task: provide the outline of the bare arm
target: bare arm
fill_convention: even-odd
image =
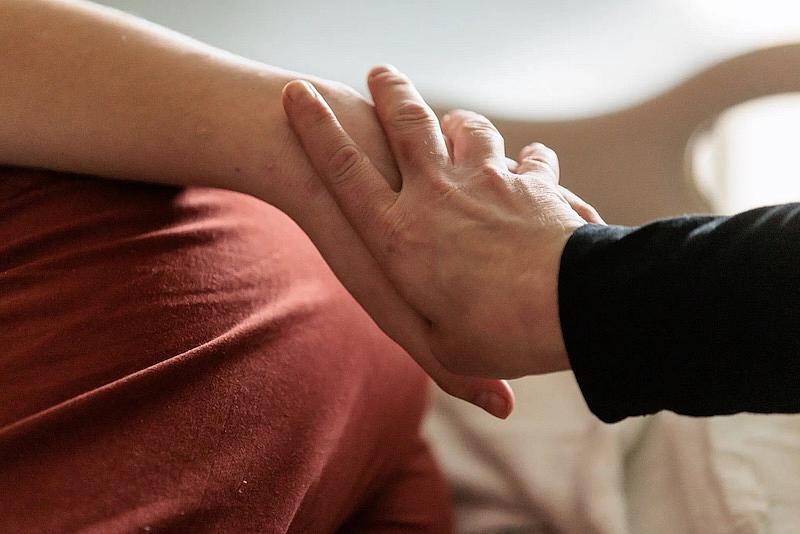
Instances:
[[[422,334],[427,324],[398,296],[315,174],[288,125],[279,97],[285,83],[301,75],[239,58],[122,13],[78,0],[1,0],[0,11],[0,164],[38,167],[123,179],[228,188],[257,196],[286,212],[307,232],[344,284],[410,353],[446,391],[506,416],[513,400],[505,383],[460,377],[446,372],[431,354]],[[348,129],[390,181],[399,180],[371,106],[353,91],[337,83],[315,80]],[[499,394],[500,402],[487,402],[484,392]]]
[[[0,116],[0,163],[89,173],[107,177],[184,184],[189,180],[263,196],[281,208],[289,208],[296,177],[305,161],[292,151],[293,140],[285,122],[279,95],[284,84],[300,75],[237,57],[123,13],[86,2],[66,0],[6,0],[0,4]],[[319,81],[334,99],[347,106],[360,107],[346,115],[363,115],[368,105],[344,86]],[[364,120],[353,126],[365,128]]]

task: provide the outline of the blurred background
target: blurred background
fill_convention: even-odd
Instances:
[[[446,1],[290,0],[108,0],[104,2],[246,57],[282,67],[338,80],[364,91],[364,75],[373,64],[392,63],[410,75],[427,98],[440,110],[459,106],[480,111],[497,120],[529,123],[529,127],[507,126],[509,156],[531,139],[551,144],[561,153],[565,183],[595,203],[607,220],[629,224],[676,213],[711,210],[724,213],[800,197],[792,140],[798,139],[798,99],[784,97],[743,107],[733,114],[713,107],[724,120],[698,113],[680,120],[696,120],[704,135],[694,136],[689,177],[673,145],[666,158],[678,158],[679,164],[660,161],[658,131],[643,132],[655,119],[652,111],[619,123],[602,124],[586,134],[582,128],[570,128],[576,139],[567,139],[549,123],[608,114],[644,103],[722,61],[759,49],[800,41],[800,2],[793,0],[509,0],[494,2],[475,0]],[[601,140],[612,145],[631,141],[614,128],[634,128],[646,147],[656,161],[648,167],[637,152],[618,160],[618,168],[606,169],[602,163],[624,155],[617,146],[608,146],[605,156],[583,146],[604,130]],[[695,107],[728,90],[723,84],[753,84],[762,73],[747,72],[739,80],[733,73],[698,97]],[[686,143],[685,123],[680,134],[667,125],[662,135],[667,144]],[[779,92],[778,79],[774,87],[735,94],[741,100]],[[790,62],[779,68],[798,67]]]
[[[209,43],[256,60],[341,81],[363,90],[365,73],[372,65],[389,62],[408,73],[428,98],[437,103],[467,107],[510,118],[556,118],[594,114],[626,106],[662,91],[681,79],[720,60],[752,48],[800,38],[800,3],[795,1],[691,0],[511,0],[489,2],[481,0],[381,0],[224,0],[108,0],[103,3],[129,11]]]

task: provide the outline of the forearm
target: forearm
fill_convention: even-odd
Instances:
[[[631,415],[649,414],[665,408],[688,415],[714,415],[743,411],[766,412],[800,412],[796,384],[800,371],[800,337],[797,326],[800,315],[800,210],[797,204],[754,210],[731,217],[687,217],[661,221],[638,228],[588,226],[578,230],[567,245],[562,259],[560,282],[560,312],[565,341],[574,370],[589,405],[598,416],[609,422]]]
[[[303,76],[236,57],[118,12],[75,0],[6,0],[0,3],[0,165],[32,166],[113,178],[187,185],[208,185],[249,193],[276,206],[294,219],[307,233],[341,281],[393,338],[402,344],[447,392],[473,402],[485,391],[496,391],[512,405],[509,387],[497,381],[456,376],[447,372],[433,357],[423,335],[427,325],[395,292],[318,178],[288,124],[280,97],[285,82]],[[322,80],[312,80],[341,117],[342,123],[389,181],[399,184],[398,173],[372,106],[349,88]]]
[[[222,187],[254,194],[291,212],[297,192],[294,188],[308,185],[291,181],[313,176],[288,127],[279,96],[284,83],[300,75],[240,58],[122,13],[84,2],[52,0],[5,0],[0,7],[0,164],[31,166],[124,179]],[[372,115],[368,105],[335,84],[318,84],[337,93],[332,99],[360,109],[349,110],[344,116]]]

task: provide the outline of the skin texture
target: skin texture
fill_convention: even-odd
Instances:
[[[307,232],[340,280],[390,336],[397,340],[447,393],[480,405],[498,417],[506,417],[513,408],[513,395],[507,383],[461,376],[448,372],[432,354],[424,334],[428,324],[394,289],[319,179],[290,128],[281,103],[281,90],[288,81],[302,77],[313,81],[388,182],[399,188],[399,176],[372,105],[348,87],[242,59],[120,12],[77,0],[6,0],[0,3],[0,154],[0,164],[97,175],[105,178],[231,189],[258,197],[285,212]]]
[[[389,66],[372,70],[368,84],[403,179],[399,192],[390,188],[370,159],[340,125],[325,99],[307,82],[294,82],[286,86],[284,104],[291,122],[313,164],[346,215],[401,295],[430,323],[426,336],[434,356],[448,369],[457,373],[496,377],[516,377],[569,369],[558,317],[557,277],[561,253],[573,231],[588,221],[603,222],[592,208],[558,184],[558,161],[554,152],[538,142],[523,148],[512,173],[506,161],[502,136],[486,118],[472,112],[458,111],[446,115],[441,124],[407,78]]]

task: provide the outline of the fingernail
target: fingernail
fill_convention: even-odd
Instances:
[[[386,64],[375,67],[370,71],[369,75],[370,79],[383,73],[390,73],[397,74],[399,71],[394,66],[389,64]]]
[[[475,399],[475,404],[496,417],[504,419],[508,416],[508,403],[500,396],[494,392],[484,391],[477,395]]]
[[[449,122],[451,119],[452,121],[452,113],[448,112],[442,117],[441,121],[443,124]]]
[[[289,99],[294,102],[299,102],[304,100],[317,98],[317,93],[314,87],[308,82],[304,80],[297,80],[287,85],[285,89],[286,94]]]

